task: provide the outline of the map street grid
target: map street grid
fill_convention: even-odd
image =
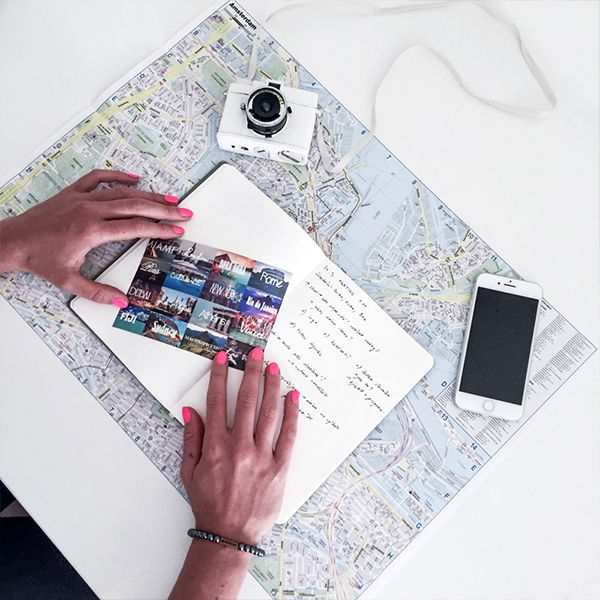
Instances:
[[[531,370],[525,416],[520,422],[506,422],[460,411],[453,402],[453,390],[473,282],[481,272],[519,276],[375,138],[336,176],[326,173],[314,143],[307,168],[231,154],[218,149],[215,136],[226,90],[234,79],[245,76],[255,35],[260,39],[256,77],[279,80],[319,92],[319,124],[332,160],[344,155],[366,132],[361,124],[237,4],[227,3],[104,100],[95,110],[0,188],[0,215],[4,218],[17,215],[54,194],[93,168],[120,169],[140,174],[144,188],[182,196],[223,161],[233,164],[301,225],[331,259],[435,357],[435,366],[338,468],[287,524],[274,527],[262,541],[268,557],[252,561],[251,573],[272,597],[357,598],[515,433],[594,352],[595,347],[544,299],[542,305]],[[179,474],[183,429],[68,308],[68,297],[47,282],[27,273],[0,275],[0,293],[94,397],[180,493],[184,494]],[[92,251],[84,271],[95,277],[128,246],[119,242]]]

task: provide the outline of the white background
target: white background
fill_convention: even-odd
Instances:
[[[385,144],[523,276],[542,284],[548,300],[599,346],[599,231],[598,138],[599,4],[595,2],[488,2],[488,6],[517,23],[530,50],[556,92],[559,106],[547,119],[524,119],[495,112],[465,95],[444,68],[430,56],[411,52],[399,63],[381,96],[378,135]],[[171,530],[187,526],[186,508],[151,464],[7,306],[0,302],[3,333],[0,343],[0,475],[99,595],[106,597],[161,596],[168,589],[186,543]],[[600,594],[600,401],[597,354],[552,400],[528,431],[480,474],[458,501],[414,544],[410,555],[399,560],[367,595],[380,598],[597,598]],[[157,48],[210,3],[204,1],[106,0],[102,2],[2,0],[0,4],[0,174],[21,166],[30,151],[93,100],[110,83]],[[511,41],[467,4],[435,13],[356,20],[314,6],[274,18],[268,29],[358,117],[368,122],[370,104],[378,79],[400,49],[417,42],[435,45],[453,60],[469,84],[491,97],[532,105],[543,105],[543,99],[521,66]],[[282,2],[245,0],[244,6],[259,19]],[[246,597],[257,596],[252,581],[244,588]]]

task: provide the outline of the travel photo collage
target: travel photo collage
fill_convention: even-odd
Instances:
[[[112,326],[198,354],[211,359],[221,350],[227,351],[230,367],[244,369],[247,354],[255,347],[265,348],[290,281],[290,273],[250,258],[183,239],[171,240],[152,239],[148,242],[145,252],[128,291],[129,306],[118,313]]]

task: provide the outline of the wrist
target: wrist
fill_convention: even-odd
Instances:
[[[195,528],[200,530],[209,532],[239,542],[252,545],[258,545],[262,537],[262,535],[247,525],[242,525],[230,523],[220,523],[217,521],[211,522],[207,522],[198,516],[195,520]]]
[[[194,559],[199,559],[204,561],[209,560],[229,569],[247,569],[251,558],[251,554],[223,544],[218,544],[210,541],[197,538],[193,538],[188,553]]]
[[[16,230],[15,223],[19,217],[13,217],[6,219],[0,221],[0,273],[9,271],[20,270],[24,270],[26,252],[21,248]]]

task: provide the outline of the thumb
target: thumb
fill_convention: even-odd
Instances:
[[[201,417],[195,410],[186,406],[182,408],[182,415],[184,422],[183,456],[181,468],[181,476],[184,484],[187,488],[192,480],[194,470],[201,457],[204,434],[204,425]]]
[[[113,304],[121,308],[125,308],[129,302],[127,296],[122,292],[116,288],[98,283],[91,280],[78,273],[69,278],[64,286],[65,290],[98,303],[105,304]]]

